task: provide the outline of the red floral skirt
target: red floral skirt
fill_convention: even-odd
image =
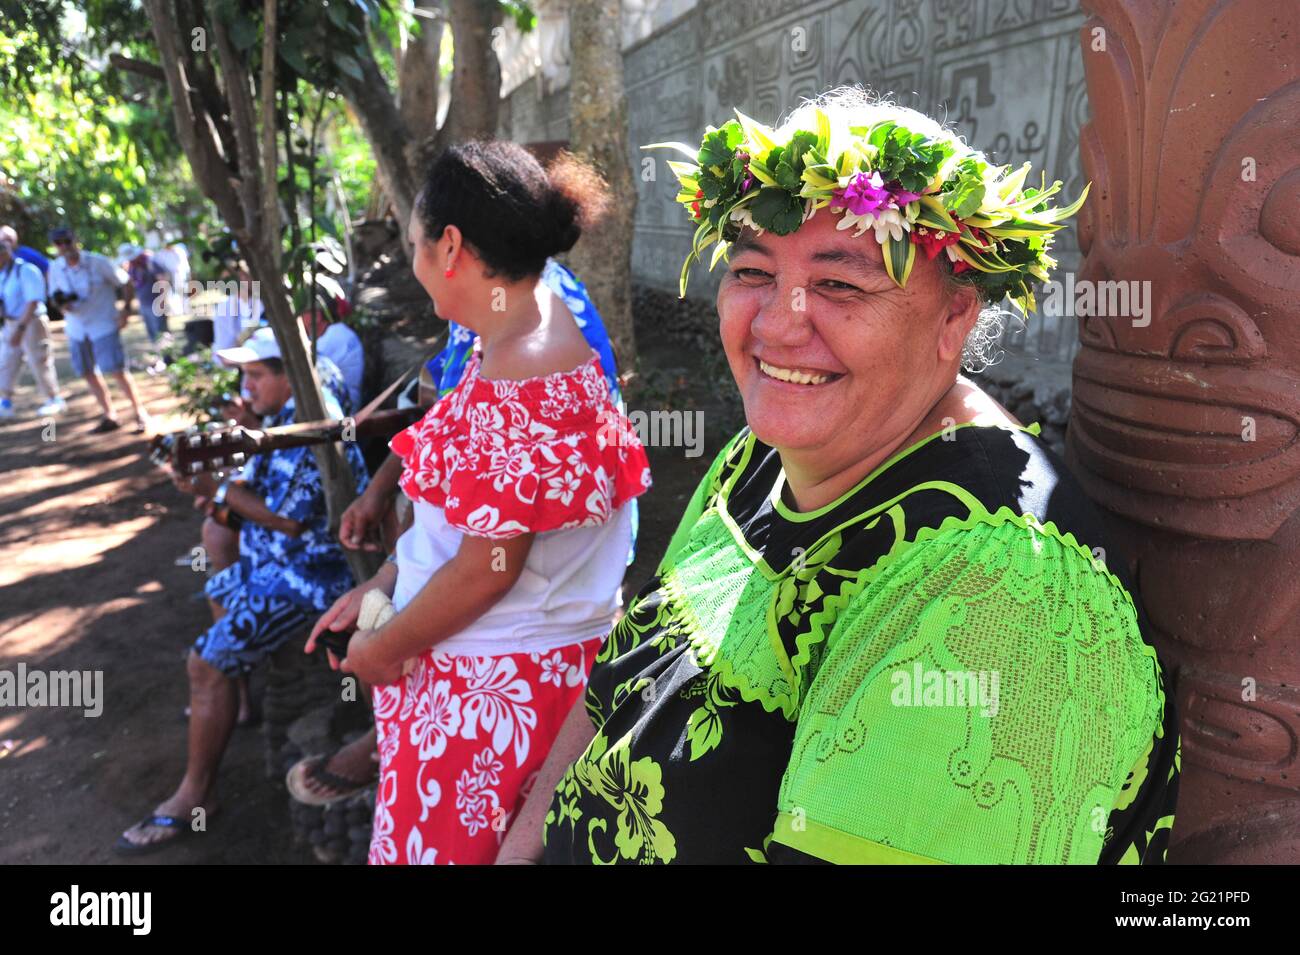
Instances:
[[[374,688],[373,698],[380,759],[380,772],[369,857],[370,864],[492,864],[505,834],[518,812],[563,723],[585,687],[590,668],[604,638],[594,639],[543,652],[481,657],[440,655],[432,649],[421,656],[412,672],[395,684]]]

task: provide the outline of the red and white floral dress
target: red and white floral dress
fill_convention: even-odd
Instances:
[[[413,670],[395,684],[374,687],[374,708],[381,760],[370,856],[370,864],[490,864],[567,715],[583,691],[590,668],[620,605],[619,589],[632,541],[630,502],[650,487],[648,460],[633,428],[614,404],[596,353],[578,369],[520,381],[490,380],[480,376],[481,354],[474,352],[457,387],[442,397],[419,422],[397,435],[389,446],[405,461],[400,486],[414,504],[415,521],[397,544],[398,578],[393,601],[399,612],[456,551],[464,534],[499,539],[536,533],[523,571],[511,591],[468,628],[419,656]]]

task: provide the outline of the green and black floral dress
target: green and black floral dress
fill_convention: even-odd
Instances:
[[[552,863],[919,862],[974,863],[1161,863],[1172,827],[1180,750],[1172,696],[1118,560],[1107,561],[1097,516],[1063,466],[1031,431],[967,425],[932,436],[895,456],[838,501],[811,513],[795,513],[783,502],[784,476],[778,454],[744,430],[727,444],[696,491],[657,571],[608,638],[595,663],[585,701],[596,735],[556,788],[545,824],[545,861]]]

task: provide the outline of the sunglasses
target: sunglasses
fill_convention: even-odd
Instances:
[[[73,241],[71,238],[59,238],[53,240],[53,244],[57,247],[71,245]]]

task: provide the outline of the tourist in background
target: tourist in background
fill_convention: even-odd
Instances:
[[[15,257],[35,265],[40,271],[43,278],[47,275],[51,264],[49,259],[39,251],[28,246],[20,244],[19,235],[12,225],[2,225],[0,229],[0,238],[8,241]]]
[[[51,230],[50,239],[59,251],[59,257],[51,266],[49,277],[50,297],[65,313],[65,326],[74,374],[84,377],[104,416],[92,433],[105,433],[121,426],[102,373],[109,375],[125,393],[135,416],[137,432],[146,432],[151,422],[128,370],[120,333],[128,319],[132,293],[129,276],[102,255],[82,251],[73,231],[65,226]],[[118,297],[124,299],[119,308]]]
[[[21,361],[25,357],[43,401],[37,413],[43,416],[61,413],[67,407],[59,392],[46,314],[45,297],[45,280],[37,266],[16,256],[14,250],[13,229],[0,233],[0,318],[3,326],[0,330],[0,418],[13,417],[15,413],[12,402],[13,392]]]
[[[263,305],[252,281],[246,262],[239,260],[234,269],[234,282],[233,293],[216,305],[212,315],[213,329],[213,351],[214,355],[225,349],[233,348],[238,344],[243,333],[260,325],[263,320]]]
[[[301,313],[300,318],[310,340],[315,339],[318,354],[328,357],[342,373],[353,407],[361,407],[362,386],[365,366],[364,350],[361,340],[351,328],[341,322],[334,321],[331,313],[328,309],[316,308]]]
[[[167,332],[168,301],[172,294],[171,274],[148,251],[130,243],[122,243],[118,249],[119,262],[124,264],[133,286],[139,306],[139,310],[151,342],[157,343],[162,335]]]

